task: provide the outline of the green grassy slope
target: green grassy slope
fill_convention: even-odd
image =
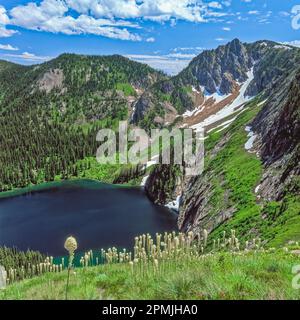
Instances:
[[[223,190],[230,189],[230,194],[229,199],[238,210],[235,216],[215,231],[215,234],[219,234],[224,230],[236,229],[239,233],[248,236],[255,230],[261,237],[268,240],[270,246],[282,245],[290,240],[300,241],[300,199],[299,194],[287,192],[284,198],[280,201],[274,202],[258,199],[254,191],[255,187],[259,184],[263,172],[261,163],[255,154],[251,154],[244,150],[244,144],[247,140],[245,131],[243,125],[232,137],[227,147],[222,150],[210,165],[214,171],[224,176],[225,183],[219,180],[217,183],[216,190]],[[222,162],[222,166],[218,166],[218,160]],[[292,184],[298,183],[296,177]],[[216,179],[221,178],[217,173]],[[242,121],[242,117],[238,120]],[[237,122],[234,126],[238,126]]]
[[[289,240],[300,241],[300,214],[299,177],[295,176],[292,180],[281,200],[271,202],[261,198],[255,193],[255,189],[260,183],[265,169],[260,159],[255,153],[246,151],[244,146],[248,139],[245,128],[255,117],[259,111],[259,97],[247,105],[247,110],[240,114],[234,122],[225,130],[218,132],[219,128],[211,132],[205,142],[206,154],[204,172],[195,188],[206,190],[205,196],[209,199],[204,209],[209,213],[201,221],[202,228],[207,228],[213,221],[217,221],[222,212],[233,212],[232,216],[221,223],[216,223],[211,236],[216,239],[220,237],[224,231],[228,232],[232,229],[236,229],[242,240],[249,240],[254,236],[258,236],[265,240],[269,246],[285,245]]]
[[[219,253],[200,259],[181,260],[176,262],[171,261],[163,268],[156,272],[151,266],[143,276],[138,269],[132,271],[128,264],[111,264],[94,267],[78,268],[71,275],[69,294],[69,299],[204,299],[300,299],[300,290],[293,289],[292,284],[293,275],[292,270],[293,266],[300,264],[299,256],[289,253],[285,253],[282,249],[275,252],[253,253],[241,254]],[[0,292],[0,299],[64,299],[67,273],[49,273],[42,276],[11,285],[4,291]]]

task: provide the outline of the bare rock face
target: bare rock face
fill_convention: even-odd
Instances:
[[[231,74],[226,72],[223,76],[223,78],[220,85],[220,92],[225,92],[232,93],[234,91],[235,85],[235,81],[232,76]]]
[[[214,196],[215,190],[212,182],[217,173],[213,171],[209,171],[205,170],[202,175],[191,178],[187,184],[183,194],[178,220],[179,229],[183,231],[191,231],[198,233],[205,228],[208,232],[212,231],[224,222],[232,217],[236,211],[236,208],[228,205],[230,190],[226,190],[223,200],[224,207],[221,212],[214,210],[214,204],[210,201]],[[230,134],[224,136],[211,152],[211,159],[213,159],[226,145],[230,137]]]
[[[217,92],[221,95],[226,95],[233,94],[237,84],[241,84],[247,80],[249,70],[253,68],[254,78],[249,85],[245,94],[247,96],[255,96],[264,92],[274,92],[274,87],[280,82],[287,78],[291,70],[295,70],[300,63],[300,50],[297,48],[280,46],[279,44],[271,41],[259,41],[250,44],[244,43],[237,39],[234,40],[225,45],[220,46],[214,50],[208,50],[204,51],[194,58],[188,66],[176,76],[161,82],[157,83],[146,91],[144,95],[140,98],[136,105],[133,123],[145,126],[143,122],[144,117],[149,119],[149,114],[167,112],[162,104],[167,99],[176,109],[179,115],[188,110],[192,110],[199,106],[190,97],[189,93],[193,88],[199,90],[203,93],[213,94]]]
[[[273,48],[275,44],[267,42],[256,43],[257,48],[246,49],[256,62],[259,58],[266,60],[257,63],[254,71],[255,77],[249,87],[251,92],[261,92],[262,100],[267,100],[263,105],[261,110],[249,125],[257,136],[254,145],[255,152],[263,164],[263,171],[259,187],[253,190],[260,204],[267,203],[271,201],[281,201],[287,193],[291,195],[299,195],[299,183],[297,184],[300,172],[300,114],[299,110],[300,96],[300,70],[297,71],[298,63],[300,56],[298,49],[294,49],[276,52],[281,49]],[[239,211],[238,207],[235,202],[229,201],[232,192],[229,187],[223,188],[222,193],[218,193],[213,182],[216,177],[221,186],[226,185],[226,181],[222,176],[222,168],[224,164],[220,159],[219,166],[205,170],[201,176],[195,177],[186,182],[183,186],[178,222],[179,230],[201,232],[202,228],[211,232],[230,219]],[[148,181],[148,187],[154,200],[159,199],[158,203],[166,201],[166,186],[171,178],[167,173],[167,168],[157,168],[154,175]],[[212,160],[227,146],[234,131],[227,132],[209,153],[209,159]],[[232,73],[223,74],[222,82],[225,91],[229,88],[232,77]],[[254,234],[258,232],[254,227],[246,231]],[[289,56],[293,52],[291,60],[284,63],[285,58]],[[279,60],[283,63],[280,68],[275,67],[274,63],[278,64]],[[238,52],[245,50],[236,44]],[[277,62],[270,62],[276,55]],[[269,68],[269,63],[274,65]],[[243,72],[239,72],[241,78]],[[272,50],[268,51],[270,46]]]
[[[274,87],[275,91],[271,95],[259,114],[255,118],[252,124],[252,128],[258,136],[255,146],[257,152],[264,164],[264,171],[258,188],[255,192],[259,192],[259,198],[267,202],[274,201],[281,201],[288,189],[291,194],[299,194],[299,190],[293,180],[295,177],[299,177],[300,171],[300,114],[299,110],[300,92],[300,70],[289,75],[289,77]],[[179,228],[183,231],[188,231],[192,230],[198,232],[205,228],[210,232],[234,215],[237,210],[236,208],[226,206],[226,197],[228,198],[230,190],[225,191],[223,202],[225,209],[211,214],[214,210],[208,200],[213,198],[214,191],[211,182],[215,177],[215,172],[205,171],[202,175],[191,180],[184,192],[179,217]],[[227,144],[230,131],[219,142],[210,153],[212,158]]]
[[[232,88],[229,84],[233,79],[240,82],[244,82],[247,78],[247,73],[249,69],[253,64],[253,59],[249,55],[247,49],[244,44],[237,39],[235,39],[224,46],[220,46],[215,50],[205,51],[192,61],[189,67],[191,75],[196,78],[199,84],[205,88],[211,94],[219,90],[221,94],[228,94],[232,92]]]
[[[175,197],[182,192],[182,184],[180,170],[179,166],[160,165],[155,167],[151,173],[148,178],[145,186],[145,190],[149,198],[154,202],[158,204],[163,205],[177,198]]]
[[[256,118],[253,124],[256,132],[260,134],[261,151],[260,153],[265,165],[265,169],[260,190],[261,195],[268,200],[279,200],[283,195],[285,191],[285,187],[289,185],[292,179],[300,174],[300,115],[299,111],[300,91],[300,70],[293,76],[289,77],[286,84],[282,86],[281,90],[265,105],[263,109]]]
[[[300,130],[300,117],[299,112],[300,90],[300,70],[288,86],[288,90],[285,89],[281,91],[279,96],[277,96],[276,104],[266,106],[265,109],[270,108],[277,116],[269,119],[270,123],[263,122],[262,127],[259,129],[260,119],[257,120],[256,127],[260,130],[262,137],[262,156],[265,161],[269,163],[281,158],[286,154],[290,152],[299,144]]]
[[[218,47],[216,50],[208,50],[201,53],[200,55],[193,59],[189,66],[176,76],[170,79],[160,82],[156,84],[144,93],[136,104],[135,111],[133,118],[133,123],[138,124],[150,113],[157,112],[157,109],[165,109],[161,105],[167,97],[176,109],[180,115],[187,110],[192,110],[198,106],[191,92],[192,87],[197,88],[202,88],[204,92],[211,94],[218,92],[223,95],[232,94],[235,88],[236,82],[244,82],[247,78],[247,73],[253,65],[254,61],[246,46],[236,38],[226,45]]]
[[[62,89],[63,87],[64,77],[63,70],[59,69],[51,69],[43,75],[43,77],[39,80],[38,81],[39,90],[42,91],[46,91],[46,93],[50,93],[53,89]]]
[[[133,123],[137,123],[142,119],[143,119],[149,109],[153,107],[151,96],[147,91],[146,93],[144,93],[136,103],[134,107],[134,112],[132,116],[132,121]]]

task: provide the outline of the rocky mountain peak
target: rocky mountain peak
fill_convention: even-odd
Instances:
[[[252,59],[249,57],[247,49],[239,39],[234,39],[234,40],[225,45],[220,46],[215,50],[205,51],[192,61],[188,69],[190,69],[190,73],[196,80],[199,86],[204,87],[207,92],[211,94],[218,92],[222,94],[227,94],[231,93],[234,85],[234,81],[244,82],[247,78],[247,72],[253,63]],[[233,80],[230,85],[228,82],[229,77]],[[224,81],[227,85],[221,85]],[[186,73],[184,70],[183,75]]]
[[[132,118],[135,123],[144,126],[155,126],[154,120],[156,113],[163,115],[168,114],[168,106],[171,104],[174,109],[180,114],[193,110],[199,106],[199,101],[203,101],[203,97],[211,97],[214,95],[219,97],[233,95],[237,93],[242,84],[246,82],[249,78],[249,72],[253,67],[253,73],[254,77],[248,85],[244,96],[253,97],[259,94],[266,93],[268,96],[272,90],[283,81],[292,70],[296,70],[300,62],[300,49],[271,41],[263,40],[252,43],[243,43],[237,38],[230,42],[213,50],[205,50],[192,60],[188,66],[176,76],[156,84],[148,90],[145,93],[136,104],[135,113]]]

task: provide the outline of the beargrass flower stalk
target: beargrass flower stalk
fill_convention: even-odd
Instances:
[[[159,263],[157,259],[154,259],[154,266],[155,272],[158,272],[159,270]]]
[[[132,275],[134,275],[134,263],[135,262],[131,261],[129,263]]]
[[[85,265],[85,267],[88,267],[89,263],[89,255],[87,252],[84,257]]]
[[[72,267],[74,258],[74,252],[76,251],[77,247],[77,242],[75,238],[71,236],[67,238],[65,242],[64,247],[68,252],[69,253],[68,270],[67,283],[66,288],[66,292],[65,297],[67,301],[68,295],[68,291],[70,275],[70,271]]]
[[[231,229],[231,236],[234,237],[235,237],[235,230],[233,229]]]
[[[226,231],[223,231],[223,235],[222,233],[223,239],[223,243],[225,246],[226,242]]]
[[[208,233],[206,229],[204,229],[203,232],[204,243],[204,247],[208,246],[207,245]]]
[[[197,236],[197,238],[198,242],[197,243],[199,248],[201,245],[201,235],[198,231]]]
[[[261,239],[259,237],[257,240],[257,244],[260,249],[261,247]]]
[[[245,249],[248,249],[249,247],[249,241],[246,241],[245,244]]]

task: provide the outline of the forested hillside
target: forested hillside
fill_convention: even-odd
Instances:
[[[83,161],[78,161],[95,155],[97,147],[96,142],[96,132],[103,127],[115,127],[118,120],[127,120],[132,111],[132,104],[146,88],[165,76],[147,66],[117,55],[100,57],[65,54],[56,59],[40,65],[27,67],[0,61],[0,165],[2,169],[0,175],[0,190],[9,190],[15,187],[21,187],[46,181],[74,176],[94,165],[94,159]]]

